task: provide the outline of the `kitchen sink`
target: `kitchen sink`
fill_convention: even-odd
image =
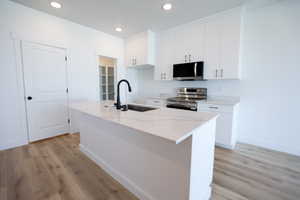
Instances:
[[[128,110],[131,110],[140,112],[144,112],[158,109],[158,108],[143,106],[138,105],[128,104]]]

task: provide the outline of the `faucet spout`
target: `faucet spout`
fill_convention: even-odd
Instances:
[[[118,110],[120,110],[122,108],[120,98],[120,86],[122,82],[123,82],[127,83],[128,87],[128,91],[130,92],[132,91],[129,81],[125,79],[123,79],[119,81],[117,87],[117,101],[115,105]]]

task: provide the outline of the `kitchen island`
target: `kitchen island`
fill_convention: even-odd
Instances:
[[[214,154],[215,132],[217,114],[202,112],[194,112],[165,108],[161,108],[145,112],[129,111],[123,112],[115,109],[114,107],[94,102],[85,102],[87,103],[74,104],[70,106],[77,114],[80,132],[80,149],[84,153],[124,186],[142,200],[209,200],[211,193],[211,188],[213,169]]]

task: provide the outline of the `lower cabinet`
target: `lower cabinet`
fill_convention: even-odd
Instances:
[[[211,112],[217,113],[219,114],[219,118],[217,119],[216,132],[216,145],[222,147],[230,149],[234,149],[237,141],[237,132],[236,128],[237,120],[238,109],[239,105],[219,105],[213,104],[199,103],[198,107],[198,111]]]

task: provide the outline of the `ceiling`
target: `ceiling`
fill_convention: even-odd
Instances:
[[[116,36],[123,37],[149,29],[155,31],[166,29],[171,27],[189,22],[218,12],[239,6],[248,0],[54,0],[62,4],[62,8],[58,9],[52,8],[50,5],[51,0],[10,0],[29,7],[78,23]],[[168,1],[173,4],[173,8],[171,11],[167,12],[161,9],[162,3]],[[120,25],[123,29],[123,32],[116,32],[114,28]]]

